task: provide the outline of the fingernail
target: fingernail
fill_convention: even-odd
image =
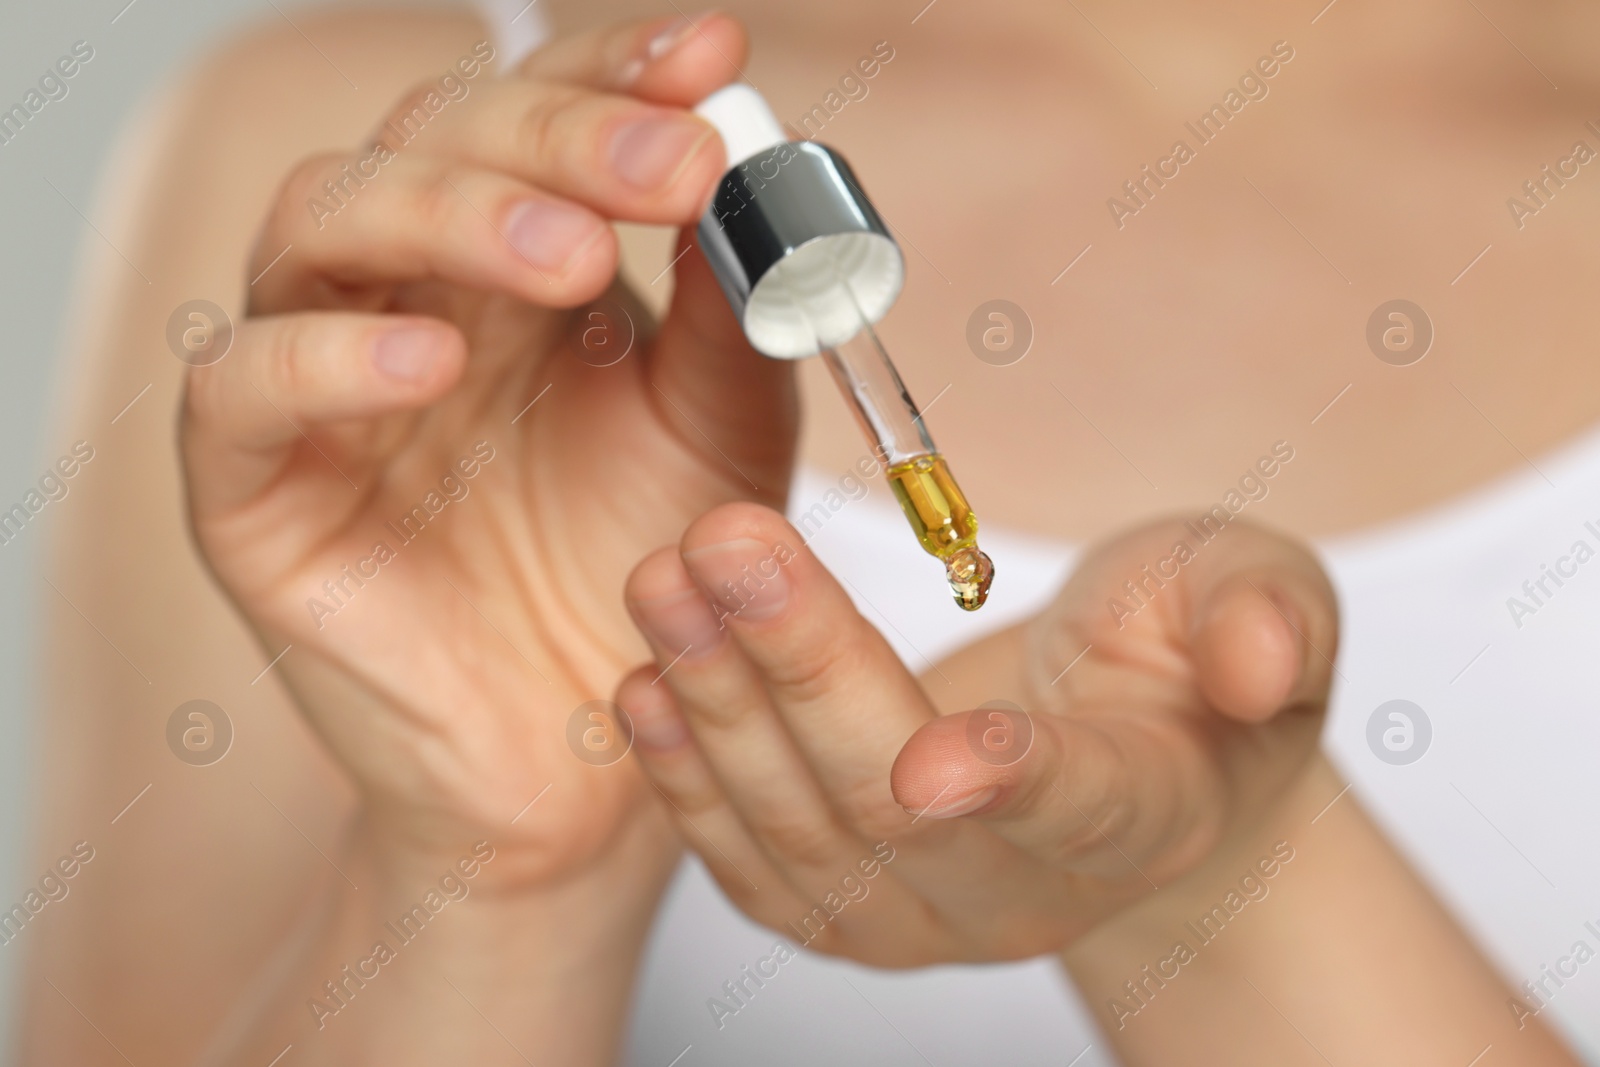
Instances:
[[[503,232],[514,249],[527,261],[541,271],[564,273],[578,255],[604,231],[592,216],[578,208],[557,201],[545,200],[526,200],[515,205],[507,215]]]
[[[631,601],[636,621],[649,639],[675,656],[691,654],[698,657],[716,647],[725,635],[718,617],[712,606],[698,590],[690,589],[660,597]]]
[[[405,381],[415,381],[426,376],[438,362],[442,349],[440,331],[419,327],[407,327],[387,332],[378,338],[372,352],[373,363],[383,374]]]
[[[747,621],[757,621],[775,617],[786,605],[789,598],[788,580],[782,566],[794,557],[786,545],[769,545],[753,539],[739,539],[683,553],[683,557],[692,574],[710,596],[717,600],[727,613]]]
[[[616,88],[627,89],[635,83],[644,70],[646,63],[643,59],[635,58],[628,61],[618,72],[616,80]]]
[[[937,806],[923,810],[907,807],[906,811],[914,816],[936,819],[954,818],[974,812],[990,802],[1000,793],[999,786],[992,786],[969,795],[951,800],[944,800]]]
[[[641,189],[655,189],[669,183],[698,149],[714,132],[709,125],[686,114],[658,110],[623,126],[612,139],[611,160],[616,173],[625,181]]]
[[[625,63],[617,74],[617,87],[625,89],[631,87],[642,74],[648,64],[667,55],[695,32],[699,24],[715,12],[707,11],[690,18],[678,17],[671,20],[653,35],[646,43],[642,57],[636,56]]]
[[[706,12],[691,19],[682,17],[676,18],[666,25],[651,38],[646,47],[646,57],[650,60],[661,58],[673,49],[695,31],[695,26]]]

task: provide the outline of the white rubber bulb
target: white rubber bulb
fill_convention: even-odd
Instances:
[[[731,169],[760,153],[790,140],[764,99],[753,87],[743,83],[734,83],[714,92],[694,108],[694,112],[717,129],[725,144],[727,153],[727,167]]]

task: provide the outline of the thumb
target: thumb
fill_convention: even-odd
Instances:
[[[799,426],[798,395],[791,361],[764,357],[749,344],[694,237],[693,228],[680,230],[676,247],[683,251],[674,269],[676,286],[671,305],[650,349],[648,376],[664,420],[676,425],[687,442],[706,450],[712,463],[726,468],[730,463],[742,474],[731,475],[746,493],[753,486],[761,497],[784,497]]]
[[[1126,671],[1076,670],[1058,685],[1050,680],[1063,663],[1088,648],[1088,667],[1117,662],[1149,678],[1189,679],[1212,710],[1246,724],[1263,722],[1286,708],[1325,703],[1333,675],[1338,639],[1338,611],[1335,593],[1316,557],[1302,544],[1274,531],[1236,520],[1202,538],[1193,522],[1163,520],[1117,536],[1091,551],[1054,602],[1029,630],[1031,661],[1047,673],[1036,690],[1061,707],[1100,695],[1099,689],[1126,685]]]
[[[1229,795],[1249,793],[1249,782],[1232,781],[1246,755],[1270,769],[1295,764],[1316,721],[1306,716],[1254,730],[1289,708],[1317,709],[1326,702],[1338,637],[1334,592],[1312,553],[1286,537],[1237,522],[1197,548],[1176,549],[1192,532],[1184,522],[1158,522],[1116,537],[1089,554],[1052,606],[1026,629],[1034,714],[999,701],[924,725],[904,744],[892,771],[893,794],[915,817],[973,817],[1040,858],[1111,877],[1162,878],[1215,833]],[[1211,714],[1236,724],[1230,731],[1207,725]]]
[[[923,726],[905,743],[891,771],[893,796],[916,818],[944,819],[961,816],[973,819],[1045,862],[1108,878],[1140,877],[1143,858],[1161,852],[1201,824],[1201,814],[1192,801],[1197,767],[1185,766],[1184,749],[1160,742],[1159,736],[1109,723],[1075,720],[1047,714],[1030,715],[1015,705],[995,701],[973,710],[944,716]]]
[[[1248,566],[1221,576],[1212,587],[1204,590],[1191,622],[1191,651],[1197,687],[1209,705],[1228,717],[1247,723],[1263,722],[1286,708],[1326,701],[1331,682],[1337,630],[1331,591],[1306,580],[1304,575],[1279,569]]]

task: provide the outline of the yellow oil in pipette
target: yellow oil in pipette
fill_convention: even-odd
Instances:
[[[977,547],[978,521],[941,454],[932,453],[889,467],[886,476],[922,548],[945,564],[947,580],[958,605],[968,611],[975,611],[985,603],[994,575],[992,560]]]

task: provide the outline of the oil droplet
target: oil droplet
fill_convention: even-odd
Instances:
[[[975,611],[985,603],[993,577],[993,566],[988,556],[976,547],[978,521],[942,456],[936,453],[916,457],[890,467],[887,473],[892,488],[922,548],[945,564],[947,578],[958,605],[966,611]]]
[[[946,561],[946,576],[957,604],[965,611],[976,611],[985,603],[994,578],[994,569],[991,559],[975,546],[962,548],[951,554]]]

